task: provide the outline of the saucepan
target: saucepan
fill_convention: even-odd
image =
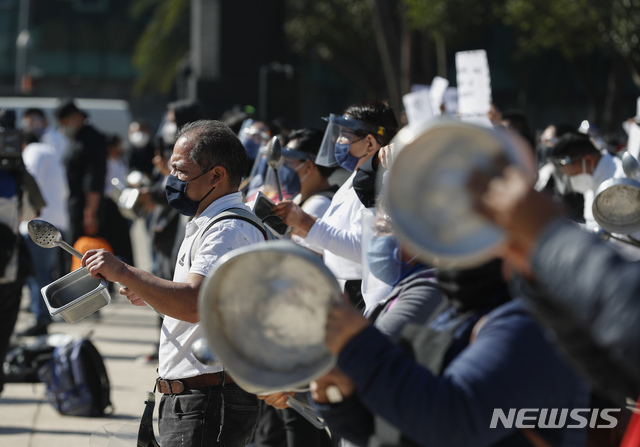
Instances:
[[[334,367],[336,360],[324,343],[326,321],[331,305],[341,299],[341,288],[333,275],[316,255],[290,241],[283,240],[237,249],[223,256],[204,280],[199,296],[199,308],[200,320],[207,343],[213,355],[229,372],[239,386],[250,393],[263,395],[283,391],[304,391],[310,382],[326,374]],[[295,409],[298,403],[294,398],[289,404]]]
[[[146,215],[145,205],[141,201],[141,187],[149,186],[149,182],[140,171],[132,171],[127,177],[126,182],[123,182],[116,178],[112,178],[111,183],[113,187],[110,194],[111,199],[116,203],[122,216],[128,219],[133,220]]]
[[[640,243],[629,236],[640,231],[640,183],[638,179],[640,168],[636,159],[626,151],[622,156],[623,167],[627,178],[610,178],[599,185],[595,192],[592,207],[592,211],[594,218],[600,227],[593,231],[599,236],[604,239],[612,238],[633,246],[640,247]]]
[[[596,189],[592,206],[592,212],[595,220],[607,233],[628,234],[640,231],[640,183],[634,179],[628,178],[613,178],[605,181]]]
[[[444,268],[468,268],[482,264],[494,256],[505,237],[503,231],[473,210],[472,203],[467,186],[470,174],[474,171],[481,171],[491,176],[499,176],[506,166],[514,166],[526,174],[533,184],[535,176],[535,164],[532,151],[521,138],[504,130],[482,127],[447,118],[430,121],[420,126],[403,128],[392,141],[397,152],[391,167],[384,180],[383,188],[388,212],[395,228],[412,251],[429,264]]]

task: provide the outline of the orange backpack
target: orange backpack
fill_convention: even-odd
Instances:
[[[103,238],[99,237],[82,236],[75,242],[73,247],[81,253],[85,253],[91,249],[106,249],[108,252],[113,253],[113,249],[107,240]],[[71,266],[71,272],[81,267],[81,260],[73,256]]]

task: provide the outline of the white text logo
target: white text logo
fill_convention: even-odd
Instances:
[[[494,409],[491,421],[490,428],[497,428],[499,422],[505,428],[510,428],[515,427],[519,429],[528,428],[584,428],[588,426],[591,428],[612,428],[616,427],[618,420],[611,413],[621,412],[621,408],[607,409],[599,409],[579,408],[570,410],[568,409],[548,409],[524,408],[519,410],[511,408],[506,414],[502,409]]]

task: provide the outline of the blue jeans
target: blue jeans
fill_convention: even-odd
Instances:
[[[49,248],[43,248],[35,244],[27,234],[24,238],[32,263],[35,274],[35,277],[28,277],[27,281],[31,294],[31,311],[34,315],[38,324],[48,325],[52,321],[49,312],[41,292],[41,288],[49,284],[53,281],[53,271],[57,264],[59,257],[59,247]]]
[[[251,441],[257,422],[259,408],[257,397],[244,391],[234,384],[227,384],[223,387],[217,386],[187,390],[180,394],[162,396],[159,407],[159,442],[162,447],[200,447],[208,446],[231,447],[244,447]]]

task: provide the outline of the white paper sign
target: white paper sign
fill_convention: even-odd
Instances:
[[[629,129],[629,134],[627,144],[627,151],[637,159],[639,159],[640,151],[640,127],[635,123],[631,123]]]
[[[448,80],[442,77],[436,76],[433,80],[431,85],[430,92],[431,107],[435,115],[441,115],[441,106],[443,103],[443,97],[446,90],[449,84]]]
[[[430,89],[423,88],[404,95],[403,98],[403,102],[409,125],[414,126],[433,118],[434,114],[431,108],[430,94],[429,93]]]
[[[485,120],[488,122],[487,114],[490,109],[491,99],[491,84],[489,68],[486,52],[485,50],[475,50],[471,51],[457,52],[456,57],[457,82],[458,92],[458,112],[462,120],[477,122]]]

